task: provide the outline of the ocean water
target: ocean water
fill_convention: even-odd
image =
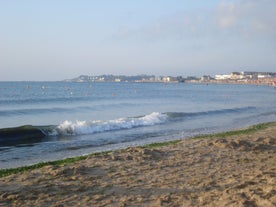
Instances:
[[[0,168],[9,168],[32,164],[39,162],[53,160],[82,155],[105,150],[112,150],[121,148],[194,136],[200,134],[212,133],[241,128],[264,122],[276,121],[276,91],[273,87],[250,85],[196,84],[174,83],[81,83],[58,82],[0,82]]]

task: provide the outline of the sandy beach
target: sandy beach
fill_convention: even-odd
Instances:
[[[250,133],[237,134],[222,137],[218,135],[213,137],[192,139],[184,139],[176,144],[157,147],[138,147],[97,155],[92,155],[81,161],[61,166],[47,166],[26,172],[0,178],[0,206],[113,206],[238,206],[253,207],[258,206],[269,207],[276,206],[276,122],[266,128]]]

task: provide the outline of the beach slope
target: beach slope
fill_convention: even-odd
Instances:
[[[0,178],[0,206],[137,206],[238,206],[253,207],[258,206],[271,207],[276,205],[276,124],[272,123],[258,130],[249,130],[237,133],[227,133],[190,139],[184,139],[173,144],[167,144],[160,146],[136,147],[118,151],[89,156],[83,160],[69,164],[59,166],[51,165],[21,173],[11,175]]]

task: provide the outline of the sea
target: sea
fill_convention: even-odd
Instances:
[[[84,82],[80,83],[72,82],[0,82],[0,169],[11,168],[71,157],[135,146],[139,146],[155,142],[161,142],[192,137],[197,135],[214,133],[243,128],[260,123],[276,121],[276,90],[272,87],[266,86],[230,84],[157,83],[112,82]]]

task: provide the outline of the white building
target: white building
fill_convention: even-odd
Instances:
[[[218,80],[225,80],[230,79],[231,75],[219,74],[221,75],[215,75],[215,79]]]

